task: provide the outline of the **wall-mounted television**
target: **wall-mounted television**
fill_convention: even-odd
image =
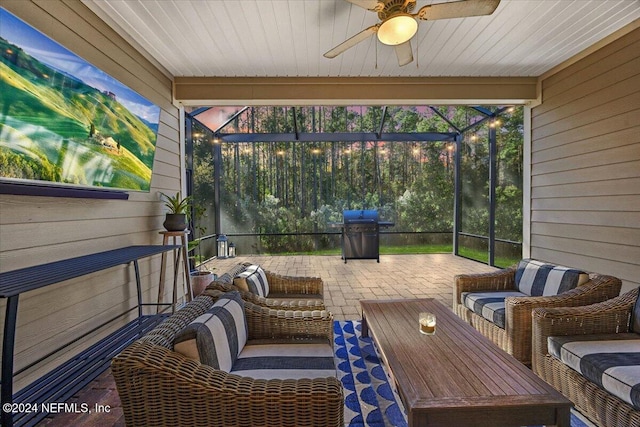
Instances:
[[[68,188],[149,191],[150,187],[160,115],[160,108],[7,11],[0,7],[0,183],[49,186]]]

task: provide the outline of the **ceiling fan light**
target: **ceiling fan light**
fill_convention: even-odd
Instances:
[[[384,44],[394,46],[404,43],[412,38],[416,33],[418,28],[418,24],[414,17],[408,14],[398,14],[388,19],[381,24],[377,32],[377,36],[380,42]]]

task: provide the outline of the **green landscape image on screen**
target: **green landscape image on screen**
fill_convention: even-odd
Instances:
[[[4,10],[0,8],[0,117],[0,178],[6,180],[54,183],[68,185],[144,191],[149,191],[152,172],[160,111],[158,107]]]

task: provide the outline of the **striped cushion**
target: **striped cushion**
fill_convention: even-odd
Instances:
[[[463,292],[461,295],[462,304],[475,313],[493,323],[497,326],[503,329],[505,328],[505,298],[513,296],[518,297],[527,296],[521,292],[511,291],[494,291],[492,292],[476,292],[478,293]]]
[[[249,341],[240,354],[233,367],[231,372],[238,375],[259,379],[291,379],[336,377],[333,349],[328,343],[261,344]]]
[[[214,305],[204,314],[198,317],[180,332],[176,336],[174,340],[174,350],[188,357],[215,368],[229,372],[247,340],[248,332],[246,320],[244,314],[244,303],[238,291],[233,291],[221,295]]]
[[[591,381],[610,393],[640,410],[640,335],[632,333],[622,333],[618,334],[548,337],[548,349],[550,354]]]
[[[246,267],[245,271],[238,274],[234,279],[234,285],[243,290],[253,293],[262,297],[268,297],[269,291],[269,287],[266,274],[260,266],[256,265],[253,265]]]
[[[530,259],[524,259],[519,262],[516,272],[515,277],[516,288],[521,292],[530,296],[546,296],[557,295],[577,287],[585,283],[589,280],[588,274],[579,270],[573,269],[566,267],[553,265]]]

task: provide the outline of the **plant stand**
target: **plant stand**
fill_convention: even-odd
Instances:
[[[188,247],[187,235],[191,232],[188,230],[184,230],[182,231],[162,231],[158,233],[163,234],[163,245],[167,245],[170,237],[173,237],[173,244],[176,245],[177,239],[179,236],[181,239],[181,248],[174,252],[174,276],[173,287],[172,310],[174,313],[177,302],[177,280],[179,272],[181,253],[183,260],[183,268],[185,277],[186,291],[186,301],[192,301],[192,291],[190,279],[188,258],[187,253],[187,245]],[[164,294],[164,284],[166,268],[166,253],[162,252],[162,263],[160,275],[160,280],[158,294],[158,305],[162,302]]]

